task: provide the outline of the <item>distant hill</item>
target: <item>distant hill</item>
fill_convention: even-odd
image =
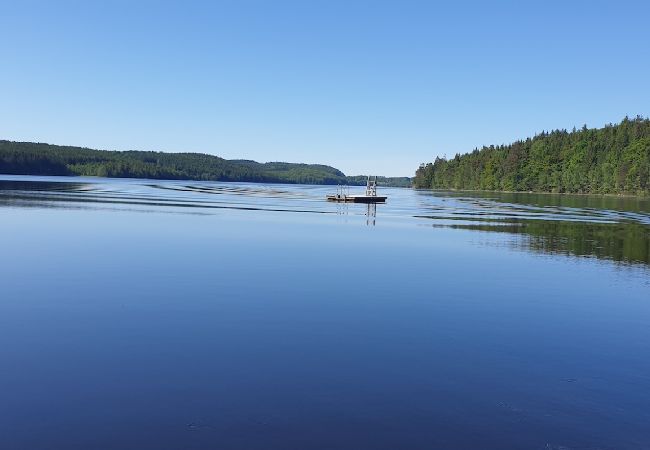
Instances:
[[[42,143],[5,141],[0,141],[0,174],[87,176],[130,178],[171,179],[184,179],[214,181],[227,181],[316,184],[350,184],[352,179],[356,185],[359,176],[348,179],[344,173],[335,168],[324,165],[277,162],[261,163],[249,160],[228,160],[212,155],[196,153],[172,153],[141,151],[110,151],[68,146],[61,146]],[[383,178],[381,185],[388,186],[391,178]],[[397,179],[400,185],[404,184],[403,179]]]
[[[625,118],[620,124],[611,124],[599,129],[561,130],[541,133],[534,137],[507,145],[485,147],[463,155],[458,154],[452,159],[436,158],[435,162],[420,166],[413,181],[416,188],[553,192],[615,194],[621,193],[650,194],[650,120],[640,117],[633,119]]]
[[[403,187],[410,188],[412,185],[412,179],[409,177],[391,177],[377,176],[377,181],[379,186]],[[352,185],[360,185],[365,186],[367,181],[367,175],[357,175],[355,176],[347,176],[347,184]]]

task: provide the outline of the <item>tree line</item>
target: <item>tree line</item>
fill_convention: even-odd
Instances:
[[[618,124],[609,124],[599,129],[589,129],[585,126],[578,130],[557,130],[541,133],[533,137],[506,145],[484,147],[467,154],[456,154],[453,159],[437,158],[433,163],[423,164],[417,169],[413,183],[416,188],[475,190],[555,192],[559,193],[638,194],[650,194],[650,119],[638,116],[633,119],[627,117]]]
[[[358,184],[359,177],[348,177],[338,169],[325,165],[275,162],[263,163],[247,160],[227,160],[214,155],[195,153],[170,153],[147,151],[110,151],[68,146],[61,146],[41,143],[4,141],[0,141],[0,174],[86,176],[157,179],[186,179],[191,180],[318,184]],[[403,179],[384,178],[384,185],[404,184]]]

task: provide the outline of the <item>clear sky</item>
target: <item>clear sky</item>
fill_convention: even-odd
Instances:
[[[41,2],[0,0],[0,139],[37,141],[99,148],[206,152],[229,158],[330,164],[350,174],[412,175],[419,163],[472,150],[476,146],[506,143],[545,130],[620,121],[625,115],[650,115],[650,1],[435,2],[431,1],[248,1],[162,2],[115,1]]]

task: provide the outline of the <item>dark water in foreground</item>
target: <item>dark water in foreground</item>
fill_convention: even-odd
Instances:
[[[534,195],[450,194],[383,188],[390,201],[373,210],[365,205],[337,205],[322,201],[328,187],[0,176],[0,449],[195,449],[650,449],[650,204],[648,200]]]

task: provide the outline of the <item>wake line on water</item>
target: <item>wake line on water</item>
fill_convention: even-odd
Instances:
[[[11,200],[24,202],[68,202],[93,204],[94,209],[100,204],[148,206],[154,208],[179,208],[188,209],[257,211],[364,215],[362,210],[353,207],[342,209],[324,202],[324,195],[330,187],[293,185],[284,189],[276,186],[229,184],[205,182],[193,183],[171,181],[166,183],[134,182],[130,180],[102,180],[87,182],[19,179],[15,180],[0,180],[0,197],[5,205]],[[631,223],[650,226],[650,215],[643,212],[554,205],[538,205],[505,202],[494,199],[419,194],[415,197],[408,192],[396,191],[390,193],[388,203],[378,210],[378,217],[426,220],[438,222],[451,221],[484,222],[511,224],[523,221],[556,222],[581,222],[599,224]]]

